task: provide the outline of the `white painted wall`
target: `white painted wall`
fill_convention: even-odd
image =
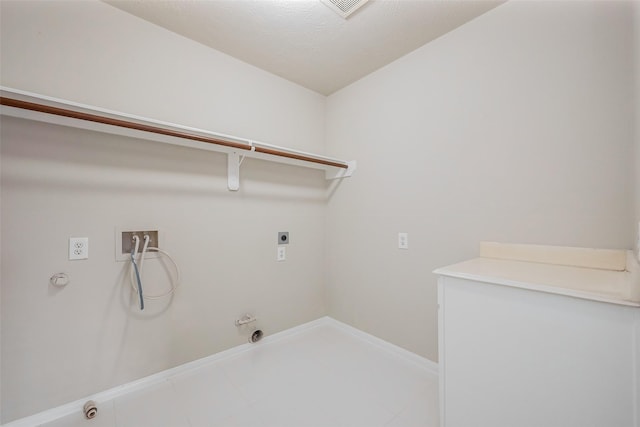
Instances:
[[[266,335],[324,316],[325,181],[322,172],[249,159],[242,165],[241,190],[236,193],[226,191],[226,157],[219,154],[6,118],[2,119],[1,149],[2,318],[2,423],[246,342],[237,332],[233,321],[247,310],[257,315]],[[99,1],[2,2],[1,6],[1,67],[2,85],[130,113],[321,153],[324,142],[324,97],[138,19]],[[162,233],[161,246],[173,255],[182,268],[183,283],[170,305],[149,302],[144,314],[138,311],[125,278],[126,265],[114,261],[114,233],[117,226],[156,225]],[[67,244],[70,236],[90,237],[90,258],[85,261],[67,261]],[[287,262],[275,263],[277,231],[291,232]],[[62,271],[69,273],[72,282],[62,290],[47,285],[50,275]]]
[[[358,173],[330,199],[328,217],[328,313],[335,318],[436,361],[437,357],[436,278],[431,272],[434,268],[476,256],[480,240],[608,248],[631,248],[633,223],[633,171],[632,28],[629,2],[508,2],[327,98],[327,151],[339,157],[358,159]],[[409,250],[397,250],[397,232],[409,232]]]

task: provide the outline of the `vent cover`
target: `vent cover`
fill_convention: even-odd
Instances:
[[[319,0],[324,4],[342,17],[346,19],[357,10],[369,0]]]

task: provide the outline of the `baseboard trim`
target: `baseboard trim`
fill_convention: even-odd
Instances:
[[[249,351],[255,348],[256,344],[246,343],[221,352],[174,367],[85,397],[2,425],[2,427],[35,427],[81,411],[86,401],[93,400],[99,406],[120,396],[167,381],[171,377]],[[349,325],[326,316],[265,337],[259,345],[267,345],[323,325],[329,325],[340,329],[359,339],[400,357],[436,375],[438,374],[438,367],[437,363],[369,334]]]
[[[438,363],[384,340],[347,324],[326,316],[327,323],[336,326],[345,331],[358,338],[406,360],[435,375],[439,375],[439,370]]]

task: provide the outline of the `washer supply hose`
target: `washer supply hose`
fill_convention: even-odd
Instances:
[[[140,309],[144,311],[144,304],[142,287],[139,270],[135,258],[135,254],[137,253],[139,246],[139,240],[138,236],[134,236],[135,244],[132,250],[131,255],[131,260],[137,283],[137,290],[139,297],[140,305]]]
[[[139,295],[141,311],[144,309],[144,299],[149,299],[151,300],[163,298],[172,294],[180,284],[181,274],[179,267],[173,258],[165,251],[156,247],[148,246],[150,239],[148,235],[143,236],[145,240],[142,251],[140,254],[139,263],[136,263],[135,258],[140,242],[138,236],[133,236],[136,243],[131,255],[132,263],[133,267],[130,271],[130,283],[133,290],[135,292]],[[145,295],[142,289],[141,278],[143,275],[143,270],[144,256],[150,251],[158,252],[171,261],[176,272],[176,276],[175,279],[170,277],[171,286],[169,290],[163,293],[154,295]]]

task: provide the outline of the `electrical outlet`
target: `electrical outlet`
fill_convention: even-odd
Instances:
[[[398,233],[398,248],[401,249],[408,249],[408,233],[407,233],[402,232]]]
[[[278,246],[277,251],[277,260],[278,262],[285,261],[286,259],[286,247],[284,246]]]
[[[88,259],[88,237],[75,238],[73,237],[69,239],[69,260],[77,260]]]

